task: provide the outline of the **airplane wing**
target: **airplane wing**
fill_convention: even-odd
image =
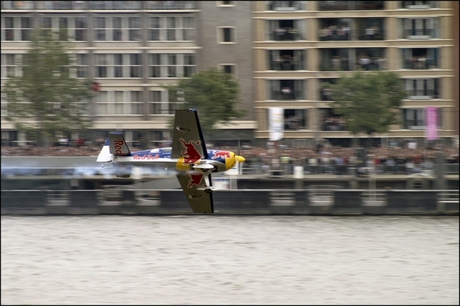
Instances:
[[[181,157],[193,159],[207,159],[208,156],[204,139],[198,117],[196,109],[175,110],[175,117],[173,129],[173,136],[171,158],[179,158]]]
[[[214,213],[212,192],[210,188],[206,184],[205,175],[200,172],[194,170],[190,170],[177,175],[179,182],[191,206],[194,213]],[[208,174],[209,180],[210,182],[210,174]]]

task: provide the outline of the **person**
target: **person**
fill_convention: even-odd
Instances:
[[[286,95],[288,95],[292,93],[292,91],[290,87],[283,87],[282,89],[282,93]]]

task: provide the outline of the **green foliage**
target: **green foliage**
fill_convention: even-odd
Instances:
[[[201,125],[205,134],[212,134],[215,123],[219,123],[228,124],[230,120],[240,117],[244,115],[243,111],[236,110],[235,107],[239,100],[239,86],[236,80],[229,74],[215,68],[211,68],[195,74],[190,78],[180,80],[179,85],[165,86],[168,90],[170,95],[170,102],[176,102],[178,96],[183,96],[185,104],[183,108],[194,108],[198,110]]]
[[[332,91],[333,107],[336,113],[342,115],[346,121],[347,129],[354,135],[360,133],[364,133],[370,136],[375,133],[384,133],[388,131],[391,125],[399,123],[399,109],[406,94],[398,74],[391,72],[377,71],[379,72],[366,72],[356,71],[352,76],[342,76],[336,84],[326,84]]]
[[[49,144],[49,139],[60,133],[68,133],[72,131],[83,131],[90,126],[90,120],[88,116],[89,101],[93,95],[87,81],[78,80],[70,75],[70,70],[73,64],[68,53],[68,45],[66,41],[59,41],[56,37],[57,33],[42,29],[38,29],[33,34],[29,52],[23,56],[23,60],[20,65],[22,69],[22,77],[10,76],[5,83],[3,91],[8,102],[5,108],[7,112],[6,120],[13,122],[18,130],[25,133],[41,145]]]

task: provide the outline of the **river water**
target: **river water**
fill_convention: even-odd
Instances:
[[[300,216],[188,216],[63,216],[29,217],[1,216],[1,304],[261,304],[459,304],[459,216],[439,217],[380,216],[342,217]]]

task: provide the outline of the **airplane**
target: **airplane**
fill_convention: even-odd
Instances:
[[[245,162],[245,158],[230,151],[218,150],[208,150],[203,136],[197,110],[192,108],[176,110],[173,128],[173,139],[171,147],[149,149],[131,152],[121,132],[110,132],[104,145],[97,158],[97,162],[105,163],[102,167],[116,165],[122,168],[128,169],[132,166],[148,167],[157,166],[173,166],[177,172],[176,176],[194,213],[214,213],[212,192],[216,189],[212,188],[211,172],[223,172],[229,170],[239,163]],[[130,172],[117,175],[123,177],[130,177]]]

